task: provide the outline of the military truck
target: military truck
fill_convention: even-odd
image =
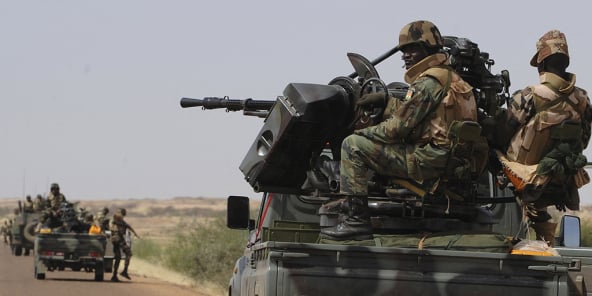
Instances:
[[[22,202],[18,202],[19,213],[16,217],[11,229],[11,251],[15,256],[19,256],[23,255],[28,256],[34,247],[35,229],[39,221],[39,213],[27,211],[23,210]]]
[[[587,295],[586,282],[592,282],[592,249],[580,247],[580,228],[578,216],[563,215],[556,249],[521,248],[536,243],[527,236],[527,225],[523,224],[524,207],[518,205],[510,187],[500,188],[502,178],[492,166],[477,174],[445,184],[446,191],[431,191],[409,179],[383,176],[374,173],[369,184],[368,205],[374,234],[371,240],[333,240],[320,236],[321,229],[339,224],[340,212],[351,210],[351,201],[339,194],[339,166],[341,141],[356,128],[380,121],[384,107],[357,108],[355,103],[364,93],[381,92],[400,99],[408,90],[404,83],[383,83],[374,66],[396,52],[392,50],[371,62],[359,54],[349,53],[348,57],[356,71],[350,75],[333,79],[327,84],[289,83],[276,101],[254,100],[232,100],[228,98],[181,99],[181,107],[201,106],[205,109],[225,108],[229,111],[243,110],[244,114],[265,117],[264,124],[239,167],[255,192],[263,194],[259,210],[255,217],[251,217],[248,197],[238,195],[228,197],[227,222],[229,228],[249,230],[249,234],[243,256],[237,259],[228,286],[228,295],[504,295]],[[508,98],[509,75],[506,70],[496,76],[490,72],[493,61],[469,39],[447,36],[443,38],[453,66],[473,87],[480,111],[481,122],[461,124],[455,135],[460,139],[468,135],[466,143],[471,146],[484,137],[488,142],[487,119],[495,120],[497,110]]]
[[[103,281],[105,271],[110,272],[112,268],[112,257],[106,256],[107,248],[112,244],[107,244],[107,235],[98,228],[82,223],[77,219],[77,215],[71,203],[65,203],[57,212],[57,216],[52,216],[43,224],[35,238],[34,249],[34,275],[37,280],[45,279],[47,271],[62,271],[68,268],[74,271],[86,270],[87,272],[94,271],[94,279],[97,281]]]

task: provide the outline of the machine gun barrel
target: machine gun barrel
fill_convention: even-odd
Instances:
[[[267,100],[254,100],[250,98],[243,100],[238,100],[230,99],[226,96],[222,98],[218,97],[206,97],[202,99],[184,98],[181,99],[180,104],[182,108],[195,107],[201,107],[204,109],[217,109],[224,108],[228,111],[236,111],[243,110],[244,115],[248,115],[262,117],[266,117],[269,112],[275,103],[275,101]]]

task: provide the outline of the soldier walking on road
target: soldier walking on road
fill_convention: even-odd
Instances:
[[[9,226],[7,221],[5,220],[1,227],[0,226],[0,231],[3,237],[4,243],[7,244],[8,244],[8,228]]]
[[[132,280],[128,273],[128,269],[132,255],[131,247],[128,244],[125,239],[126,231],[129,230],[138,238],[140,238],[135,231],[124,219],[126,214],[126,210],[122,208],[114,214],[110,224],[111,236],[111,240],[113,247],[114,256],[115,260],[113,270],[113,275],[110,281],[119,282],[117,274],[121,258],[121,251],[126,255],[124,264],[124,268],[120,275],[130,280]]]

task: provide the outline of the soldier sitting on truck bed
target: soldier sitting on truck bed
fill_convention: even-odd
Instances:
[[[109,212],[109,208],[105,207],[95,215],[95,224],[98,226],[100,226],[102,231],[108,230],[109,228],[109,219],[107,216]]]
[[[56,232],[68,232],[83,233],[87,233],[91,225],[80,220],[73,204],[65,202],[62,206],[60,210],[61,215],[60,216],[61,225],[56,230]]]

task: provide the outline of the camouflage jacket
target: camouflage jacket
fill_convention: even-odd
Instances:
[[[110,222],[111,240],[114,242],[122,241],[126,238],[125,237],[126,232],[129,227],[129,225],[123,219],[119,220],[112,218]]]
[[[579,122],[583,129],[581,151],[587,146],[590,138],[590,122],[592,115],[589,99],[585,90],[575,86],[576,76],[571,73],[569,82],[552,73],[543,73],[540,77],[541,84],[528,87],[514,94],[509,104],[508,112],[510,117],[519,123],[519,128],[512,138],[507,151],[508,160],[528,165],[537,164],[553,147],[551,139],[551,128],[565,121]]]
[[[409,144],[421,146],[431,142],[442,147],[448,147],[450,142],[447,136],[448,129],[453,120],[470,120],[474,121],[477,119],[476,104],[472,91],[472,87],[450,68],[446,67],[447,55],[439,53],[427,57],[409,69],[405,75],[405,81],[411,85],[404,101],[391,117],[377,125],[358,130],[354,133],[370,139],[387,144]],[[453,98],[448,95],[447,88],[452,89],[458,95]]]
[[[55,210],[59,209],[62,203],[67,201],[64,195],[60,193],[56,196],[54,196],[54,194],[50,192],[47,198],[51,208]]]

